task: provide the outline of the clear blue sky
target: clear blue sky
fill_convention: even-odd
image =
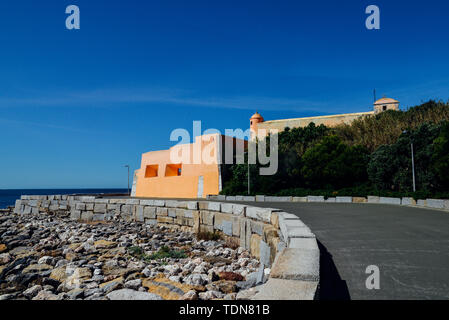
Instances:
[[[0,188],[107,187],[126,187],[126,169],[121,167],[129,162],[133,169],[139,168],[141,153],[170,147],[169,134],[175,128],[191,129],[193,120],[203,120],[203,128],[248,128],[248,118],[257,110],[267,119],[364,111],[371,110],[373,88],[377,88],[378,96],[386,95],[400,100],[402,109],[432,98],[446,100],[449,96],[449,1],[394,1],[390,0],[356,1],[214,1],[73,0],[69,1],[1,0],[0,5]],[[365,7],[371,4],[379,5],[381,12],[381,31],[370,31],[365,28]],[[79,5],[81,12],[81,30],[70,31],[65,28],[65,7],[71,4]]]

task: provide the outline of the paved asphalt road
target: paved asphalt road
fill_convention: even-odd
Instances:
[[[294,203],[276,203],[250,202],[249,205],[282,209],[297,216],[313,230],[320,244],[321,256],[321,286],[320,299],[449,299],[449,213],[435,210],[388,205],[372,204]],[[377,265],[380,270],[380,290],[368,290],[364,284],[369,275],[364,272],[369,265]]]

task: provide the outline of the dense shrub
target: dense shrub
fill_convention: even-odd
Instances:
[[[442,126],[439,137],[434,141],[434,153],[432,157],[432,163],[433,167],[438,183],[440,187],[448,189],[449,187],[449,122],[445,122]]]
[[[366,167],[368,162],[368,154],[366,149],[360,146],[349,146],[345,144],[336,136],[329,136],[324,138],[321,142],[312,147],[306,151],[303,157],[303,166],[301,172],[307,185],[314,187],[321,188],[327,186],[337,188],[355,185],[353,184],[365,182],[367,179]]]
[[[423,124],[416,130],[402,134],[394,144],[390,145],[384,145],[379,148],[371,155],[371,159],[368,165],[368,172],[370,180],[375,188],[379,190],[388,190],[406,192],[412,191],[412,174],[411,143],[413,143],[415,166],[415,173],[417,190],[435,190],[435,174],[432,170],[433,141],[439,136],[439,126],[431,124]]]

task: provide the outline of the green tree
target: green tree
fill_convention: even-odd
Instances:
[[[442,123],[440,134],[434,141],[434,152],[432,157],[432,161],[433,167],[438,183],[444,188],[449,188],[449,122]]]
[[[357,183],[364,183],[367,179],[366,167],[368,160],[368,154],[366,148],[359,146],[349,146],[345,144],[336,136],[329,136],[324,138],[321,142],[312,147],[306,151],[302,159],[303,163],[302,173],[307,184],[312,187],[340,188],[353,185]]]
[[[412,172],[411,149],[411,143],[413,142],[415,165],[415,173],[417,190],[431,190],[435,188],[435,176],[431,164],[433,149],[433,142],[438,136],[440,129],[439,125],[425,123],[415,130],[404,133],[397,139],[396,143],[389,145],[383,145],[371,154],[370,161],[368,165],[368,175],[371,182],[376,189],[381,190],[388,190],[406,192],[412,191]]]

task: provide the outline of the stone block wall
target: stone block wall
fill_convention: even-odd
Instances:
[[[307,226],[294,215],[278,209],[253,207],[248,205],[207,201],[187,201],[163,199],[136,199],[104,198],[92,196],[22,196],[20,200],[16,201],[15,212],[19,214],[55,214],[69,217],[74,220],[89,222],[102,221],[136,221],[153,225],[157,224],[192,232],[219,232],[226,238],[246,249],[266,267],[271,267],[274,273],[255,298],[259,299],[278,299],[279,290],[278,286],[283,282],[287,288],[293,287],[299,290],[295,295],[285,295],[290,299],[314,299],[318,289],[319,279],[319,251],[315,236]],[[246,197],[242,197],[243,201],[248,201]]]

